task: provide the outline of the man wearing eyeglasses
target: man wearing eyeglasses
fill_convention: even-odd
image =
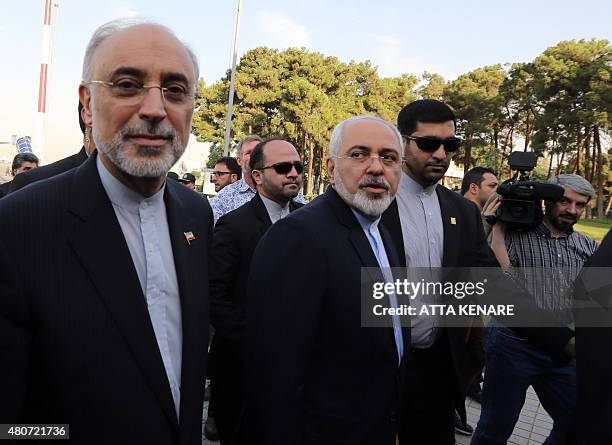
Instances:
[[[241,168],[236,159],[228,156],[229,157],[223,157],[218,160],[214,167],[211,178],[211,182],[215,185],[215,191],[217,193],[225,187],[238,181],[241,176]]]
[[[215,227],[213,242],[214,261],[211,265],[211,321],[216,330],[212,348],[215,364],[215,375],[211,382],[211,397],[215,400],[214,413],[221,444],[231,444],[244,402],[244,378],[243,349],[246,320],[247,282],[252,257],[259,240],[270,226],[303,205],[294,201],[302,184],[303,166],[296,148],[290,143],[282,139],[273,138],[263,141],[256,145],[250,156],[250,168],[257,193],[249,202],[221,217]]]
[[[327,160],[328,175],[332,184],[325,193],[306,206],[274,224],[261,239],[251,262],[247,296],[246,362],[247,392],[245,443],[273,445],[329,443],[351,443],[363,445],[394,445],[399,427],[399,404],[400,384],[409,333],[401,328],[398,317],[385,316],[388,327],[363,327],[361,319],[361,269],[369,267],[377,281],[385,281],[390,266],[398,264],[390,238],[378,221],[394,196],[400,178],[402,141],[401,136],[392,124],[374,116],[357,116],[340,123],[332,133]]]
[[[208,253],[212,235],[212,213],[208,202],[174,181],[166,181],[166,173],[186,149],[195,102],[194,95],[199,75],[196,56],[166,28],[153,23],[133,20],[108,22],[95,31],[87,47],[83,65],[83,81],[79,89],[85,126],[91,127],[97,150],[79,167],[11,194],[0,205],[0,243],[12,259],[8,265],[0,258],[0,269],[9,270],[16,285],[0,280],[0,335],[3,346],[0,350],[0,392],[9,403],[0,403],[0,419],[10,423],[68,423],[71,444],[201,444],[203,395],[208,341]]]

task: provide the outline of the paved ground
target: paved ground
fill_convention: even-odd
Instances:
[[[508,444],[517,445],[529,445],[542,444],[547,437],[552,427],[552,420],[541,405],[531,386],[528,391],[526,401],[521,412],[519,420],[516,425],[513,434],[509,439]],[[468,423],[475,428],[479,419],[481,409],[480,404],[470,399],[467,399],[466,409],[468,418]],[[464,445],[468,445],[471,438],[457,434],[456,437],[457,444]]]
[[[542,407],[533,389],[529,388],[526,401],[517,424],[508,444],[515,445],[529,445],[542,444],[548,435],[552,427],[552,420]],[[480,404],[468,398],[466,408],[468,419],[468,423],[475,428],[480,416]],[[470,437],[464,436],[457,434],[456,437],[457,444],[464,445],[469,445]],[[202,445],[215,445],[219,443],[206,440],[203,435]],[[205,420],[209,402],[205,402],[203,419]]]

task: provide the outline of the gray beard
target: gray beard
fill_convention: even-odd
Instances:
[[[186,148],[181,146],[174,129],[159,129],[154,126],[144,126],[126,126],[109,141],[103,141],[96,127],[93,128],[93,135],[96,146],[119,170],[133,177],[151,178],[164,176],[182,155]],[[139,146],[128,149],[123,148],[124,138],[130,134],[146,133],[162,134],[171,139],[171,150],[158,147]],[[141,156],[135,158],[130,156],[129,151],[134,151]],[[161,151],[163,156],[157,157]]]
[[[342,181],[340,174],[335,177],[335,182],[334,187],[336,191],[345,202],[351,207],[363,214],[369,217],[376,218],[380,217],[392,202],[392,199],[388,192],[382,196],[369,194],[360,188],[353,194],[349,192]]]

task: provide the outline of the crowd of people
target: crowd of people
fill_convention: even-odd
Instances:
[[[572,294],[583,265],[610,266],[609,238],[600,249],[595,241],[573,229],[595,192],[586,179],[574,174],[561,174],[548,181],[563,188],[563,199],[547,203],[537,226],[519,231],[496,218],[503,199],[495,193],[499,183],[495,171],[477,166],[465,174],[460,194],[439,185],[461,143],[453,110],[441,101],[425,99],[406,104],[394,124],[375,116],[354,116],[339,122],[331,134],[326,159],[330,187],[308,204],[301,193],[304,166],[297,149],[287,138],[248,136],[237,145],[237,156],[218,159],[213,171],[216,196],[209,200],[194,192],[196,177],[167,173],[186,149],[199,73],[196,55],[167,28],[151,22],[117,20],[97,28],[87,46],[79,92],[79,121],[83,134],[83,149],[68,158],[40,168],[33,154],[18,155],[12,167],[13,181],[1,187],[0,223],[0,424],[68,424],[71,444],[199,444],[202,440],[202,410],[206,378],[211,380],[207,435],[226,445],[360,444],[365,445],[453,445],[456,430],[472,435],[464,404],[468,395],[482,402],[482,414],[474,430],[471,445],[507,444],[531,385],[554,422],[547,444],[611,444],[612,434],[605,424],[592,426],[589,419],[612,416],[608,330],[587,330],[580,345],[580,327],[572,326]],[[516,297],[550,327],[510,326],[504,320],[472,318],[463,326],[447,327],[437,315],[387,316],[386,327],[364,327],[361,294],[373,282],[394,282],[394,268],[456,268],[485,267],[505,271],[494,286],[516,288]],[[577,373],[582,352],[597,364],[584,371],[585,401]],[[563,273],[544,277],[526,271],[562,269]],[[387,305],[398,308],[398,296],[391,292]]]

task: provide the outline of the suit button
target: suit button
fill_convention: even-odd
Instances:
[[[397,421],[397,415],[395,411],[392,411],[390,415],[390,420],[392,423],[396,423]]]

